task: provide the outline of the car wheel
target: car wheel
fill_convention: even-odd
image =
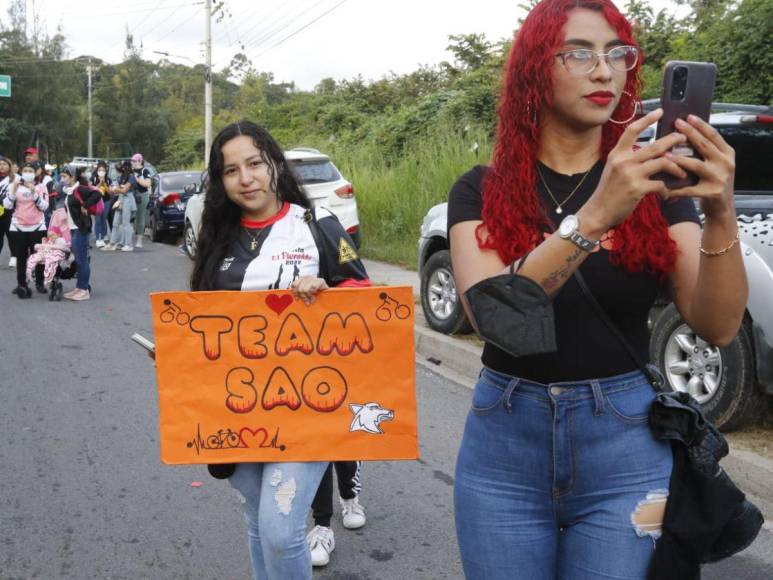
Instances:
[[[151,234],[151,241],[156,242],[161,242],[163,238],[164,233],[158,229],[158,222],[156,218],[151,214],[150,222]]]
[[[194,260],[196,256],[196,236],[192,226],[190,222],[186,221],[183,236],[183,247],[185,252],[190,259]]]
[[[447,334],[457,333],[462,334],[471,332],[472,328],[467,319],[460,300],[457,294],[451,265],[450,252],[446,250],[441,250],[431,255],[421,270],[421,296],[423,312],[429,326],[434,330]]]
[[[761,394],[756,385],[750,320],[744,321],[738,334],[727,347],[718,347],[708,343],[698,336],[681,318],[674,304],[670,304],[662,312],[655,323],[650,342],[650,353],[653,363],[659,367],[665,376],[667,384],[672,390],[688,392],[700,403],[709,420],[726,431],[737,429],[754,417],[760,406]]]

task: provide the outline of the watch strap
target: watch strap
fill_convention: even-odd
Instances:
[[[574,230],[566,239],[572,242],[583,250],[588,252],[592,252],[599,244],[599,241],[592,241],[585,237],[576,230]]]

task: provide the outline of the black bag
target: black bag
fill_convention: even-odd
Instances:
[[[485,279],[470,287],[465,294],[477,333],[484,340],[515,357],[555,352],[557,348],[555,333],[554,314],[552,302],[541,286],[532,280],[517,273],[528,255],[521,259],[517,270],[513,273],[513,265],[510,266],[510,273]]]

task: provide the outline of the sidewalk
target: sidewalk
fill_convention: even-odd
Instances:
[[[417,362],[442,376],[462,385],[472,388],[480,371],[482,347],[480,341],[471,337],[453,337],[433,331],[426,325],[421,309],[419,273],[384,263],[367,260],[362,260],[373,284],[402,286],[409,285],[413,287],[416,306],[415,345]],[[734,436],[730,433],[727,437],[731,447],[730,455],[721,463],[723,467],[737,484],[762,511],[766,519],[765,528],[773,533],[773,461],[749,450],[739,448],[734,445]]]

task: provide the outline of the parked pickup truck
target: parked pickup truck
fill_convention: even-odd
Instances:
[[[743,324],[736,338],[726,347],[720,348],[702,341],[681,319],[674,305],[665,300],[657,302],[650,315],[650,353],[652,361],[659,366],[672,389],[690,392],[703,406],[710,419],[725,430],[737,429],[757,413],[765,396],[773,396],[773,107],[715,103],[710,122],[736,151],[735,197],[744,259],[750,286],[750,295]],[[418,266],[421,283],[421,297],[424,314],[430,327],[446,334],[472,332],[456,292],[447,237],[447,204],[443,203],[430,208],[423,221],[418,246]],[[639,138],[639,144],[645,145],[654,139],[654,127],[649,127]],[[645,101],[645,109],[657,107],[657,101]]]

